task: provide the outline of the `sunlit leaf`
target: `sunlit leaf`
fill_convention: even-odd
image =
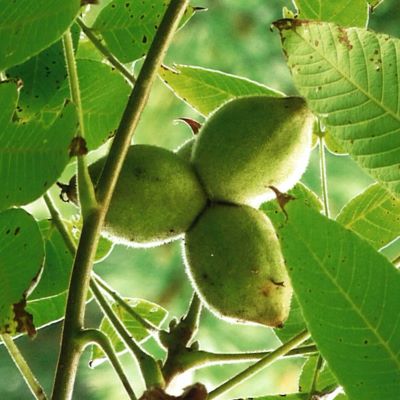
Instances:
[[[109,137],[113,136],[118,125],[127,101],[131,89],[129,85],[119,73],[107,64],[93,60],[78,60],[77,65],[80,85],[82,106],[85,131],[85,138],[89,150],[94,150],[106,141]],[[61,89],[56,93],[45,111],[45,119],[52,118],[59,106],[65,99],[70,97],[68,80],[65,80],[61,86]]]
[[[283,327],[274,329],[274,331],[283,344],[284,343],[306,329],[305,323],[297,300],[295,294],[294,294],[292,299],[290,311],[288,319],[285,322]],[[287,193],[306,205],[318,211],[322,211],[323,207],[322,203],[316,194],[307,187],[301,183],[294,185],[296,186]],[[277,225],[284,222],[286,217],[279,205],[277,201],[271,201],[264,203],[260,206],[260,210],[266,213],[266,215],[270,218],[274,225]]]
[[[6,71],[7,79],[20,80],[22,84],[22,88],[20,90],[17,110],[18,118],[25,120],[32,118],[37,113],[51,100],[54,95],[61,87],[61,85],[67,77],[67,73],[64,53],[62,41],[60,40],[50,46],[24,63],[11,68]],[[77,47],[80,31],[76,24],[71,27],[75,47]],[[62,98],[58,104],[60,107],[66,98]]]
[[[400,196],[400,132],[399,91],[398,76],[400,72],[400,64],[398,60],[400,48],[400,40],[358,28],[345,29],[333,24],[295,20],[282,20],[275,23],[281,33],[283,47],[288,58],[288,63],[293,75],[294,82],[301,94],[306,98],[311,109],[322,119],[324,124],[337,141],[354,159],[362,167],[371,175],[385,185],[394,193]]]
[[[169,3],[169,1],[163,0],[136,1],[130,0],[113,0],[107,6],[102,9],[93,26],[93,29],[100,32],[107,46],[114,55],[121,61],[125,63],[136,60],[144,56],[147,52]],[[181,26],[191,18],[196,9],[189,5],[182,20]]]
[[[160,70],[159,74],[161,78],[172,91],[180,98],[200,113],[206,116],[225,102],[236,97],[255,95],[283,96],[283,94],[259,83],[244,78],[219,71],[192,66],[180,65],[174,65],[174,69],[163,66]]]
[[[400,359],[399,355],[400,335],[400,316],[398,312],[398,295],[400,291],[400,272],[384,257],[359,236],[301,203],[295,200],[287,204],[288,219],[277,227],[283,253],[290,277],[308,328],[321,353],[350,398],[367,400],[381,398],[395,400],[400,392]]]
[[[58,40],[61,36],[73,22],[79,11],[80,7],[80,0],[20,0],[16,1],[4,0],[0,0],[0,71],[23,62]]]
[[[167,311],[157,304],[141,299],[125,298],[125,300],[137,314],[154,325],[159,327],[165,319],[167,315]],[[111,305],[113,309],[134,339],[138,342],[142,342],[149,338],[149,332],[130,314],[122,307],[117,302]],[[126,346],[120,339],[118,335],[106,317],[103,319],[100,325],[100,330],[106,334],[110,338],[116,352],[121,354],[126,351]],[[96,346],[92,347],[91,366],[95,367],[106,360],[104,353]]]
[[[31,336],[36,332],[32,320],[32,316],[25,310],[27,294],[34,288],[44,260],[44,247],[41,235],[37,224],[33,217],[25,211],[21,209],[10,209],[0,213],[0,333],[7,333],[12,334],[26,332]]]
[[[30,301],[57,295],[67,290],[71,273],[73,258],[65,244],[63,239],[55,225],[49,220],[44,220],[39,222],[39,225],[45,245],[45,249],[46,255],[44,267],[39,282],[37,286],[29,298]]]
[[[368,3],[364,0],[337,0],[333,1],[327,0],[293,0],[299,12],[299,18],[332,22],[345,26],[354,26],[365,27],[368,20]]]
[[[36,329],[43,328],[49,325],[59,321],[64,318],[66,303],[67,296],[67,292],[62,292],[57,295],[41,299],[31,300],[28,299],[27,306],[27,310],[33,317],[33,321]]]
[[[310,394],[300,393],[292,393],[294,394],[280,395],[272,395],[260,397],[255,397],[243,399],[244,400],[295,400],[309,400],[310,398]]]
[[[388,244],[400,236],[400,200],[395,197],[387,190],[379,184],[375,184],[370,186],[363,192],[351,200],[341,211],[337,217],[337,221],[347,228],[352,230],[361,236],[377,249],[381,248]]]
[[[17,89],[14,83],[10,82],[0,83],[0,124],[2,128],[0,132],[0,179],[2,187],[0,194],[0,210],[5,209],[13,205],[19,205],[26,204],[34,200],[44,193],[49,187],[53,185],[69,161],[69,145],[75,133],[77,125],[75,107],[71,104],[67,104],[50,127],[34,121],[20,124],[13,120],[13,112],[17,103]]]

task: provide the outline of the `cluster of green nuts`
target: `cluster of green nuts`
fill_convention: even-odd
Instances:
[[[129,151],[115,190],[105,222],[104,234],[114,240],[136,246],[154,246],[183,237],[183,249],[188,275],[197,293],[210,310],[222,317],[233,321],[257,323],[275,327],[282,326],[289,313],[292,290],[276,234],[268,217],[257,208],[262,202],[274,198],[273,186],[284,193],[299,180],[306,167],[311,149],[311,135],[313,119],[303,99],[296,97],[277,98],[264,96],[253,96],[234,99],[224,104],[209,117],[197,136],[179,149],[176,153],[151,145],[132,145]],[[104,158],[90,166],[89,170],[94,182],[104,165]]]

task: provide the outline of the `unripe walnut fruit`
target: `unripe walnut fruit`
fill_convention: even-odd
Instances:
[[[185,236],[184,250],[188,274],[197,292],[210,309],[221,317],[240,322],[252,322],[274,327],[282,326],[288,315],[292,293],[292,288],[285,267],[278,240],[273,227],[267,216],[260,211],[250,207],[230,204],[212,204],[201,215]]]
[[[297,97],[278,98],[263,96],[252,96],[234,99],[224,104],[212,114],[202,128],[194,145],[192,156],[192,161],[210,198],[214,200],[257,206],[263,201],[271,199],[275,196],[268,186],[274,186],[284,193],[300,179],[307,165],[311,149],[312,126],[314,118],[307,108],[304,99]]]
[[[132,145],[129,150],[116,186],[105,221],[104,228],[105,235],[116,241],[138,246],[151,246],[175,239],[185,232],[205,206],[207,200],[204,192],[190,164],[169,150],[154,146],[146,145]],[[92,164],[89,168],[89,172],[95,184],[104,165],[105,157]]]

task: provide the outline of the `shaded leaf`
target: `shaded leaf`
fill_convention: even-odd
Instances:
[[[288,64],[292,72],[295,84],[302,95],[306,98],[311,109],[322,119],[324,124],[342,147],[350,154],[353,159],[371,175],[389,188],[395,194],[400,195],[400,124],[398,75],[400,71],[398,56],[400,49],[400,41],[391,37],[356,28],[345,29],[333,24],[295,20],[282,20],[274,23],[280,30],[284,49],[288,57]]]
[[[313,355],[315,356],[310,356],[303,366],[299,381],[299,391],[302,392],[308,393],[312,390],[313,382],[318,360],[319,355]],[[315,390],[320,393],[329,393],[333,391],[338,385],[337,380],[331,371],[326,363],[324,364],[319,372],[315,387]]]
[[[128,303],[137,314],[154,325],[159,327],[165,319],[167,315],[167,310],[156,304],[143,299],[125,298],[124,300]],[[149,332],[134,318],[117,303],[113,303],[112,306],[113,309],[132,336],[137,342],[142,342],[149,338]],[[110,338],[116,352],[121,354],[126,351],[125,345],[120,339],[118,335],[106,317],[102,319],[99,329],[103,332]],[[101,349],[97,346],[93,346],[92,349],[91,362],[91,366],[95,367],[107,359]]]
[[[341,211],[336,219],[340,223],[347,228],[352,230],[368,241],[374,248],[379,249],[385,246],[400,236],[400,200],[395,197],[386,189],[379,184],[375,184],[370,186],[363,192],[351,200]]]
[[[0,180],[2,184],[2,189],[0,193],[0,210],[15,205],[27,204],[37,198],[53,185],[69,161],[68,148],[76,130],[77,124],[77,118],[74,106],[69,104],[61,111],[52,125],[47,127],[35,121],[20,124],[12,121],[13,111],[17,102],[17,90],[15,84],[8,82],[0,84],[0,109],[3,111],[0,116],[0,124],[2,128],[0,132]]]
[[[241,77],[210,69],[192,66],[180,65],[174,65],[173,69],[164,66],[160,68],[159,75],[166,85],[180,98],[200,113],[206,116],[227,101],[236,97],[255,95],[283,96],[283,94],[259,83]]]
[[[72,23],[80,10],[80,0],[36,0],[33,2],[30,0],[11,1],[7,0],[0,0],[0,36],[2,39],[0,42],[0,70],[3,70],[11,66],[19,64],[36,54],[59,39]]]
[[[77,65],[80,85],[82,106],[85,131],[85,138],[89,150],[94,150],[106,141],[109,137],[113,136],[121,118],[131,89],[129,85],[120,74],[107,64],[93,60],[77,60]],[[45,111],[45,120],[51,120],[64,100],[70,96],[68,79],[61,84],[61,89],[56,93]]]
[[[400,335],[400,327],[398,309],[398,294],[400,290],[400,273],[391,263],[357,235],[346,229],[336,222],[328,219],[316,211],[295,200],[287,204],[289,219],[277,227],[282,249],[294,289],[300,304],[308,328],[322,355],[350,398],[367,400],[381,398],[396,400],[400,390],[400,359],[399,355]]]
[[[126,63],[136,60],[144,56],[147,52],[170,1],[162,0],[153,0],[136,2],[132,0],[114,0],[101,10],[92,28],[101,34],[107,46],[110,50],[121,62]],[[180,24],[183,25],[191,18],[196,9],[189,5]]]
[[[33,217],[25,211],[21,209],[10,209],[0,213],[0,333],[6,333],[13,334],[26,331],[31,335],[35,333],[31,315],[26,312],[25,308],[27,295],[34,287],[44,261],[44,247],[41,235],[37,224]]]
[[[299,12],[299,18],[304,19],[317,20],[336,23],[343,26],[352,26],[365,27],[368,21],[368,3],[364,0],[337,0],[333,1],[319,0],[293,0]]]

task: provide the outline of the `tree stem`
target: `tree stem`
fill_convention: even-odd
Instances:
[[[114,370],[120,379],[122,384],[126,390],[128,395],[131,400],[137,400],[137,398],[122,367],[116,354],[109,338],[102,332],[98,330],[94,329],[88,329],[81,332],[81,338],[86,346],[93,343],[100,347],[106,355],[110,362]]]
[[[53,390],[53,400],[66,400],[71,398],[82,348],[77,338],[83,326],[86,296],[88,291],[92,268],[102,226],[126,155],[130,145],[133,134],[137,126],[142,112],[146,104],[159,67],[186,8],[189,0],[172,0],[169,5],[154,39],[134,87],[111,147],[110,152],[98,184],[98,198],[99,206],[91,211],[87,216],[84,222],[72,272],[66,312],[63,328],[61,348]]]
[[[251,377],[262,369],[286,354],[291,350],[298,346],[310,337],[309,331],[303,331],[292,339],[274,351],[270,353],[259,361],[235,376],[218,387],[209,393],[208,400],[211,400],[216,398],[237,385]]]
[[[28,365],[26,361],[20,352],[18,348],[14,342],[12,337],[7,334],[3,334],[2,339],[5,346],[12,359],[19,370],[26,383],[36,400],[46,400],[47,398],[45,393],[43,389]]]
[[[90,28],[85,25],[81,18],[77,18],[77,21],[76,21],[86,36],[99,51],[104,55],[111,65],[113,65],[133,86],[135,84],[136,80],[133,74],[119,61],[97,37]]]

